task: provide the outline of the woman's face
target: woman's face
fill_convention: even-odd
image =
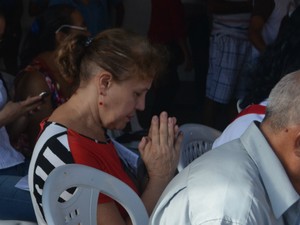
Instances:
[[[70,24],[62,24],[55,32],[56,34],[60,34],[56,38],[60,41],[64,40],[68,35],[72,34],[76,34],[80,33],[84,34],[88,36],[90,35],[84,22],[83,16],[81,14],[78,10],[75,10],[70,14],[72,23]]]
[[[71,28],[70,31],[71,34],[79,33],[83,33],[82,32],[86,34],[86,35],[90,35],[91,34],[87,31],[87,28],[84,22],[84,19],[82,15],[78,10],[73,10],[75,11],[71,14],[71,18],[73,23],[74,28]],[[81,28],[85,28],[86,30],[76,29],[76,27]]]
[[[132,79],[119,83],[117,83],[112,81],[103,99],[103,105],[98,105],[101,109],[101,120],[104,127],[108,129],[124,129],[126,125],[135,114],[136,110],[142,111],[145,107],[145,97],[147,92],[151,86],[152,80],[144,80]]]

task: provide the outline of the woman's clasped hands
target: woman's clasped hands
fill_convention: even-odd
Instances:
[[[147,169],[148,174],[150,179],[157,179],[168,183],[174,176],[175,174],[179,159],[180,151],[180,146],[182,141],[183,135],[179,131],[176,118],[174,117],[168,117],[168,114],[166,112],[162,112],[159,117],[157,116],[153,116],[149,132],[148,137],[143,137],[139,145],[139,151]]]

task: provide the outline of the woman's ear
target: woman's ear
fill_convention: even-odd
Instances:
[[[300,131],[299,131],[296,136],[295,139],[295,153],[299,158],[300,156]]]
[[[97,75],[97,79],[98,83],[99,93],[106,94],[107,91],[111,85],[112,81],[112,77],[111,73],[110,73],[106,71],[103,71],[98,74],[100,75]]]

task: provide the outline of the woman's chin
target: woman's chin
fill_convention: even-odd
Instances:
[[[116,130],[121,130],[125,129],[125,128],[128,123],[128,122],[124,123],[121,123],[117,124],[114,126],[112,126],[114,127],[109,129]]]

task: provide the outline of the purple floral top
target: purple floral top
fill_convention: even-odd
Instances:
[[[32,72],[36,71],[43,75],[47,83],[50,90],[52,106],[53,106],[53,109],[57,108],[60,105],[66,101],[66,100],[62,95],[59,89],[59,84],[54,80],[54,76],[51,70],[43,60],[39,58],[37,58],[33,60],[32,63],[27,66],[20,74],[20,75],[27,72]]]

